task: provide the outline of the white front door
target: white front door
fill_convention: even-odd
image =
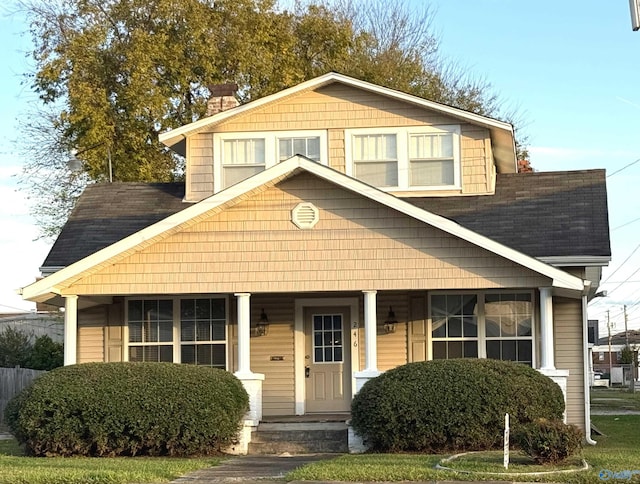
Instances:
[[[307,307],[304,312],[305,334],[305,369],[306,413],[333,412],[344,412],[349,411],[351,402],[351,365],[349,337],[350,325],[350,308],[342,307]]]

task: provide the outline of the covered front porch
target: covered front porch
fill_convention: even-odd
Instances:
[[[250,396],[250,409],[245,420],[244,441],[248,442],[259,423],[276,418],[345,414],[349,412],[351,399],[364,383],[387,369],[409,362],[439,358],[470,357],[496,357],[496,347],[500,357],[529,364],[555,380],[561,386],[567,402],[571,364],[556,369],[553,288],[544,287],[533,289],[505,289],[438,291],[401,291],[369,290],[319,293],[273,294],[240,292],[226,295],[146,296],[114,297],[110,304],[78,309],[78,304],[91,299],[85,296],[65,296],[65,365],[86,361],[151,360],[208,364],[232,371],[242,381]],[[185,329],[193,322],[185,306],[207,301],[212,312],[197,321],[194,335]],[[145,327],[132,315],[134,306],[163,300],[149,312]],[[103,354],[90,354],[89,341],[102,334]],[[574,306],[580,301],[562,298],[565,304]],[[162,315],[162,306],[171,308],[171,314]],[[358,449],[353,435],[350,448]]]

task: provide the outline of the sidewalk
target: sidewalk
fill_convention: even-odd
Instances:
[[[225,461],[218,466],[199,470],[181,477],[171,482],[170,484],[215,484],[222,483],[265,484],[265,481],[276,481],[285,482],[284,477],[288,472],[296,468],[312,462],[336,458],[340,454],[307,454],[309,455],[281,456],[266,455],[254,456],[238,456]],[[461,481],[439,480],[437,481],[397,481],[392,484],[460,484]],[[287,484],[355,484],[342,482],[320,481],[291,481]],[[485,481],[479,482],[465,481],[465,484],[509,484],[511,481]],[[369,483],[360,482],[356,484],[388,484],[383,482]]]
[[[227,482],[238,482],[249,483],[260,480],[282,480],[289,471],[312,462],[334,458],[340,454],[308,454],[304,455],[265,455],[237,456],[224,461],[218,466],[199,470],[174,480],[171,484],[201,484]]]

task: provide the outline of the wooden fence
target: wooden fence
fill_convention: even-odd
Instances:
[[[47,372],[45,371],[28,369],[18,367],[14,368],[0,368],[0,423],[4,423],[4,410],[8,402],[23,389],[30,385],[35,378]]]

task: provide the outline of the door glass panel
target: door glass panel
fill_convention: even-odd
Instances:
[[[313,321],[313,350],[315,363],[333,363],[343,362],[342,339],[342,315],[314,315],[312,319]]]

